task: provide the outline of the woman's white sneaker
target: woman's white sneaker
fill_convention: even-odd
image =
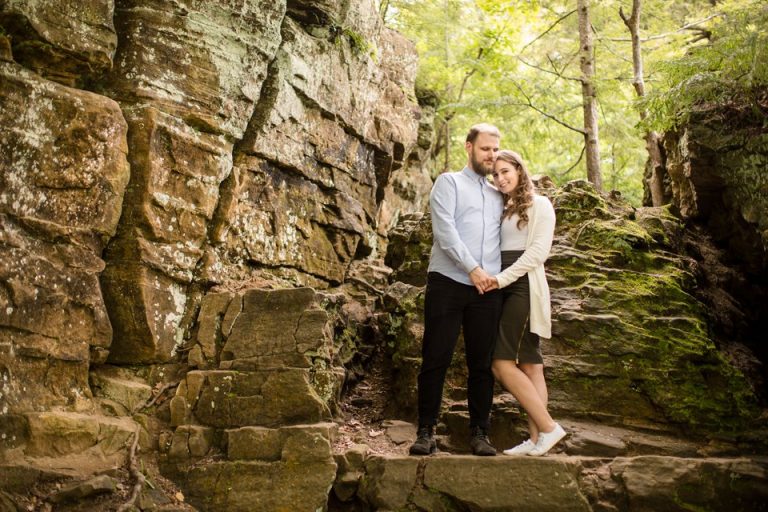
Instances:
[[[525,455],[529,453],[534,449],[535,445],[529,438],[523,442],[512,448],[504,450],[503,453],[505,455]]]
[[[566,434],[565,430],[556,422],[555,427],[552,431],[547,433],[543,432],[539,432],[538,439],[535,447],[527,454],[531,456],[540,456],[545,454],[561,440]]]

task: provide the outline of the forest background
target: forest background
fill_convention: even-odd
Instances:
[[[413,39],[421,56],[416,94],[437,106],[433,175],[464,166],[463,140],[468,127],[483,120],[496,124],[503,132],[502,147],[521,152],[533,174],[547,174],[557,183],[588,176],[586,166],[578,7],[588,6],[594,50],[594,83],[597,101],[600,165],[604,190],[617,190],[636,207],[643,201],[643,176],[648,156],[645,140],[649,132],[675,129],[695,109],[733,101],[761,106],[755,97],[768,83],[768,2],[762,0],[496,0],[382,0],[381,12],[386,24]],[[643,64],[644,99],[639,97],[630,32],[625,21],[634,10],[639,8],[639,42]]]

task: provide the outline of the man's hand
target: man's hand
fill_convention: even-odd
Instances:
[[[480,267],[478,266],[470,272],[469,277],[479,294],[482,294],[486,291],[494,289],[494,287],[498,288],[498,283],[494,277],[492,277]]]

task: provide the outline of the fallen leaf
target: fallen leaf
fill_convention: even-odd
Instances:
[[[177,491],[174,495],[174,497],[177,501],[182,502],[184,502],[184,498],[185,500],[183,493],[179,491]]]

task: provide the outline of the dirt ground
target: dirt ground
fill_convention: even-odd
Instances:
[[[370,454],[407,454],[410,444],[415,438],[415,425],[401,419],[388,418],[389,402],[391,396],[390,373],[382,355],[376,353],[365,378],[347,391],[341,402],[338,421],[339,425],[338,435],[333,446],[335,453],[342,453],[355,444],[368,445]]]

